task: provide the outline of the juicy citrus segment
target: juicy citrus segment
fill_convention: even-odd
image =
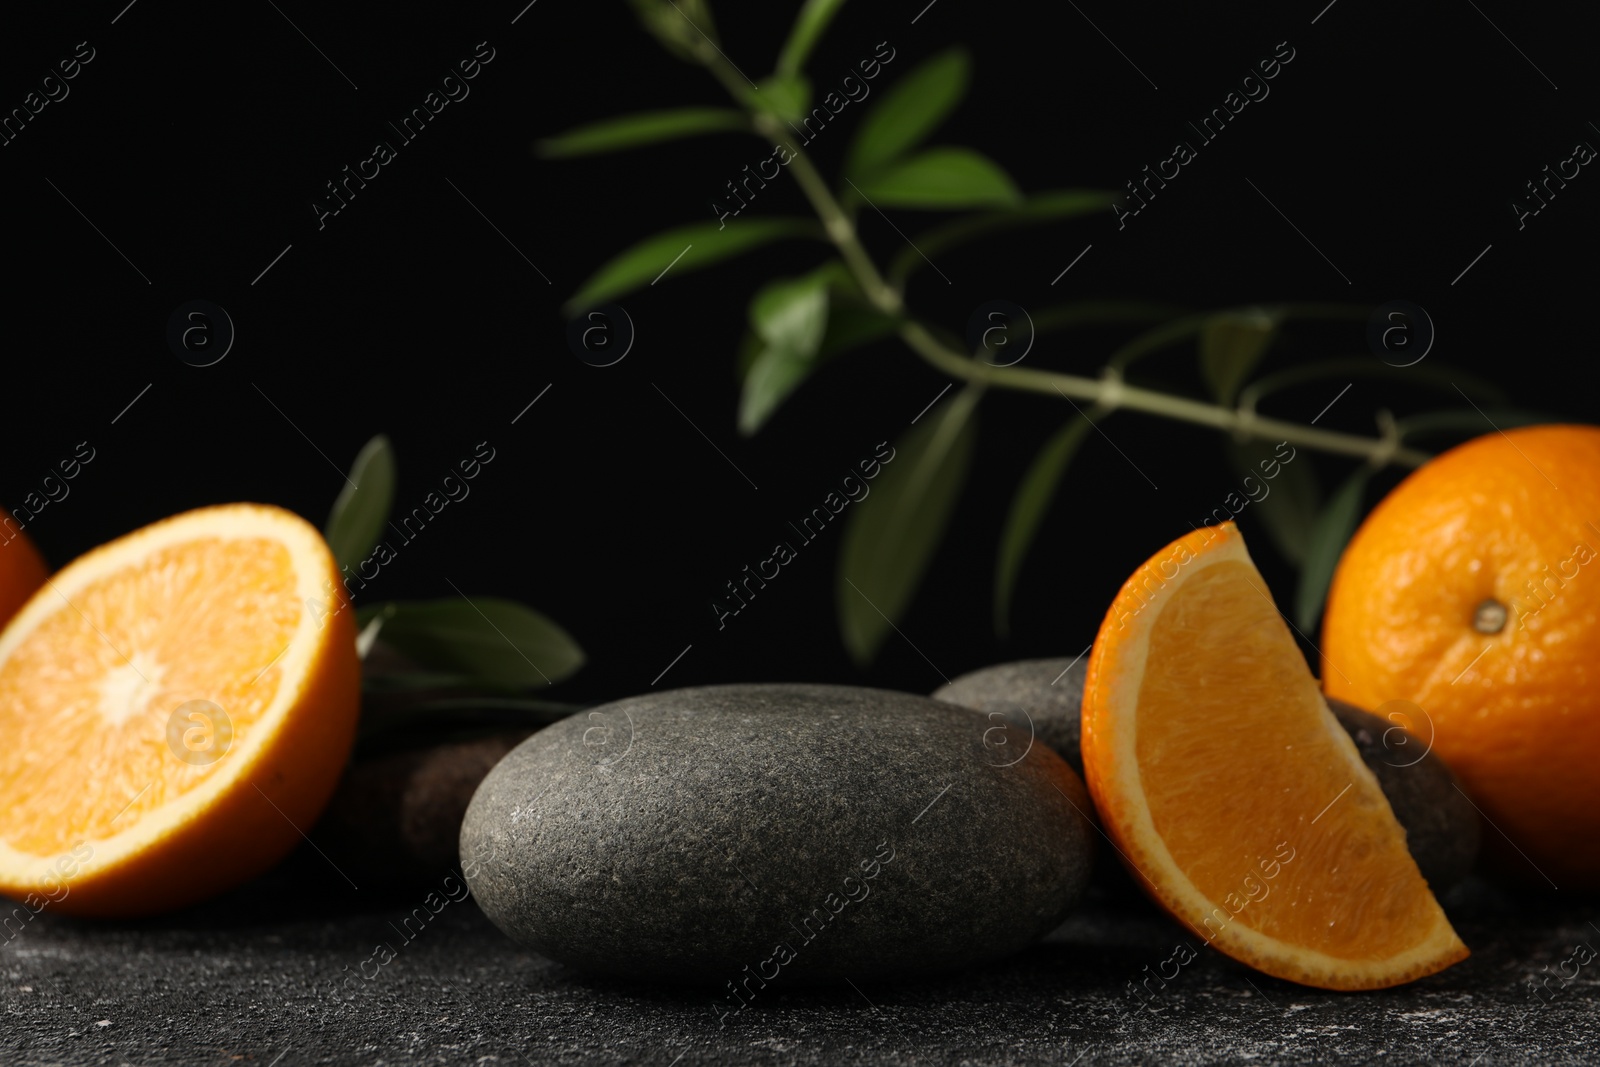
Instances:
[[[1156,901],[1216,949],[1277,977],[1325,988],[1358,989],[1389,986],[1435,972],[1467,955],[1405,848],[1405,837],[1374,777],[1330,711],[1233,524],[1188,534],[1153,557],[1125,584],[1103,623],[1090,660],[1083,713],[1085,775],[1108,833]]]
[[[317,531],[297,517],[275,508],[237,505],[192,511],[131,534],[73,562],[38,591],[0,637],[0,821],[0,892],[19,897],[46,893],[58,910],[105,914],[147,911],[184,903],[264,869],[296,842],[326,801],[348,754],[358,708],[359,671],[351,624],[330,554]],[[182,869],[189,857],[206,856],[196,868]]]
[[[191,700],[209,700],[227,712],[232,744],[246,742],[277,694],[282,668],[273,663],[290,644],[304,610],[295,596],[295,574],[288,550],[276,541],[254,538],[224,541],[213,536],[166,547],[85,585],[15,646],[0,669],[0,728],[15,746],[0,755],[0,793],[16,799],[2,839],[16,849],[41,856],[62,851],[81,839],[102,839],[115,832],[112,823],[138,819],[187,793],[218,770],[218,763],[176,761],[166,745],[167,723],[173,711]],[[180,717],[182,731],[200,728],[203,735],[191,738],[190,751],[215,738],[215,724],[189,722]]]

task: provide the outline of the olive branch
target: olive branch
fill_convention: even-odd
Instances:
[[[813,120],[824,127],[847,103],[833,91],[814,109],[805,62],[844,0],[804,0],[770,76],[752,82],[721,50],[708,0],[628,0],[644,26],[673,56],[707,70],[736,105],[644,111],[585,125],[540,142],[545,157],[569,158],[703,135],[738,132],[761,137],[800,187],[816,218],[750,217],[714,206],[716,220],[679,226],[638,243],[603,265],[565,305],[571,316],[654,282],[671,261],[674,277],[784,239],[820,239],[837,253],[806,275],[769,282],[753,295],[739,365],[743,379],[738,428],[751,435],[818,369],[840,353],[892,335],[964,388],[936,405],[894,447],[903,457],[847,520],[835,594],[843,642],[857,663],[868,663],[908,607],[940,543],[971,463],[979,401],[989,387],[1042,394],[1076,408],[1023,472],[1004,524],[994,569],[995,630],[1004,636],[1021,568],[1073,456],[1093,428],[1119,411],[1140,412],[1223,431],[1238,471],[1267,470],[1264,443],[1277,442],[1364,461],[1324,502],[1307,464],[1275,466],[1286,481],[1261,501],[1261,519],[1277,548],[1301,571],[1295,612],[1302,629],[1315,626],[1336,561],[1360,517],[1368,480],[1379,469],[1416,467],[1430,458],[1411,444],[1417,437],[1544,421],[1540,416],[1506,407],[1503,392],[1472,375],[1438,366],[1398,368],[1368,356],[1318,361],[1251,378],[1290,320],[1366,320],[1372,309],[1357,305],[1302,303],[1226,308],[1193,315],[1141,300],[1065,303],[1032,316],[1035,335],[1078,327],[1157,322],[1110,354],[1095,377],[996,363],[993,348],[969,351],[954,334],[907,308],[907,283],[932,254],[1012,228],[1064,221],[1109,210],[1119,193],[1069,188],[1024,196],[1000,166],[972,148],[921,146],[966,93],[971,63],[959,47],[934,55],[895,81],[861,115],[837,185],[830,185],[801,146]],[[1259,405],[1277,391],[1324,379],[1372,377],[1463,395],[1474,406],[1399,417],[1379,410],[1372,437],[1264,416]],[[860,240],[856,219],[862,207],[971,212],[914,237],[884,271]],[[1191,342],[1197,346],[1200,373],[1212,396],[1204,400],[1131,383],[1127,373],[1140,360]],[[880,75],[883,64],[863,62],[856,83]],[[1480,410],[1461,389],[1467,387],[1493,407]]]

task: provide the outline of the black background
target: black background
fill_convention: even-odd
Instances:
[[[97,56],[1,155],[8,343],[0,389],[0,498],[13,507],[85,439],[98,457],[27,529],[55,567],[102,541],[185,508],[240,499],[280,503],[321,524],[357,449],[377,431],[393,437],[402,471],[397,506],[411,508],[484,439],[498,452],[470,492],[382,571],[363,599],[494,593],[525,599],[569,628],[590,662],[560,693],[580,699],[641,691],[690,644],[661,686],[744,680],[860,681],[917,691],[999,658],[1079,653],[1126,574],[1237,488],[1215,432],[1124,412],[1077,459],[1024,573],[1010,641],[995,639],[989,602],[999,526],[1021,470],[1072,409],[1048,398],[993,393],[984,401],[978,459],[952,528],[901,629],[865,672],[846,658],[834,618],[835,526],[719,633],[709,601],[881,440],[896,438],[948,380],[890,341],[831,363],[750,440],[737,435],[735,353],[756,284],[821,262],[822,246],[788,243],[624,297],[639,339],[620,365],[591,368],[568,351],[560,304],[611,255],[658,230],[708,217],[707,199],[768,149],[752,137],[725,134],[577,161],[543,161],[530,150],[536,138],[624,111],[724,101],[708,74],[665,55],[622,4],[554,0],[498,5],[236,5],[114,0],[73,10],[13,9],[0,48],[0,109],[18,107],[37,79],[87,39]],[[1595,422],[1598,404],[1587,386],[1599,179],[1587,168],[1519,233],[1510,205],[1523,183],[1599,136],[1588,24],[1573,7],[1542,15],[1513,5],[1267,4],[1123,5],[911,0],[847,5],[808,65],[825,88],[886,41],[898,52],[874,91],[953,42],[974,54],[974,90],[933,141],[972,145],[1003,163],[1023,188],[1122,187],[1284,40],[1296,58],[1124,231],[1108,216],[1028,230],[942,254],[909,291],[912,308],[958,332],[979,303],[1001,297],[1036,311],[1071,298],[1144,297],[1195,309],[1284,300],[1416,301],[1439,329],[1429,363],[1476,370],[1529,406]],[[310,203],[482,40],[496,55],[471,86],[320,232]],[[796,5],[717,5],[724,51],[753,78],[768,72]],[[238,329],[232,353],[211,368],[185,366],[165,345],[167,316],[192,298],[225,306]],[[1466,406],[1459,398],[1359,379],[1320,425],[1371,434],[1376,411]],[[1366,352],[1362,323],[1292,325],[1267,366]],[[1043,338],[1028,363],[1093,374],[1125,333],[1090,331]],[[1269,413],[1308,422],[1345,383],[1336,381],[1277,395]],[[862,108],[849,108],[812,146],[820,167],[834,175]],[[1199,394],[1191,345],[1148,362],[1155,381]],[[1282,604],[1294,582],[1247,510],[1241,524]],[[863,237],[882,263],[904,246],[880,216],[863,214]],[[756,213],[804,212],[800,193],[786,181],[763,192]],[[894,224],[912,236],[944,217],[896,211]],[[1321,455],[1312,460],[1329,488],[1353,465]],[[1089,243],[1094,247],[1055,287],[1049,283]]]

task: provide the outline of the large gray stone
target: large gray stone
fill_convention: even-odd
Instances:
[[[873,689],[812,685],[732,685],[672,691],[615,702],[546,728],[513,750],[478,787],[462,826],[460,849],[470,888],[486,914],[508,935],[559,961],[598,973],[714,984],[730,1012],[772,982],[916,975],[993,960],[1025,947],[1060,924],[1087,882],[1092,853],[1086,791],[1076,773],[1042,744],[1027,751],[982,715],[922,697]]]
[[[1411,736],[1398,723],[1330,698],[1329,707],[1356,744],[1367,766],[1372,770],[1406,834],[1408,847],[1420,870],[1435,892],[1442,894],[1464,878],[1474,865],[1480,844],[1480,819],[1442,760],[1431,752],[1430,741]],[[1072,660],[1063,658],[1008,662],[961,675],[932,694],[937,699],[969,707],[1015,724],[1024,743],[1029,731],[1058,752],[1082,775],[1080,736],[1081,705],[1088,655]]]

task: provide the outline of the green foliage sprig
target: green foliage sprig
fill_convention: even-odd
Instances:
[[[752,84],[721,50],[707,0],[629,0],[644,26],[670,53],[709,72],[729,92],[733,108],[680,108],[630,114],[575,129],[540,142],[546,156],[567,158],[702,135],[741,131],[787,147],[786,168],[806,197],[817,219],[770,217],[686,224],[637,243],[602,266],[566,304],[572,314],[649,284],[676,255],[675,277],[783,239],[826,241],[836,253],[807,274],[769,281],[753,294],[738,362],[743,384],[737,425],[751,435],[828,361],[890,334],[965,387],[941,402],[894,446],[903,458],[847,521],[835,587],[843,643],[859,664],[870,661],[909,605],[944,535],[971,465],[980,399],[989,387],[1031,392],[1071,401],[1076,409],[1023,472],[1003,527],[995,563],[994,608],[997,633],[1006,633],[1012,598],[1026,557],[1073,458],[1098,423],[1128,409],[1224,431],[1230,459],[1239,471],[1256,470],[1262,442],[1280,442],[1365,461],[1325,500],[1308,464],[1283,464],[1280,482],[1257,504],[1263,526],[1284,557],[1301,570],[1294,611],[1303,630],[1315,625],[1337,557],[1357,524],[1372,473],[1388,466],[1415,467],[1430,457],[1411,443],[1423,434],[1485,432],[1487,415],[1500,427],[1543,421],[1539,416],[1506,407],[1502,392],[1458,370],[1391,367],[1369,357],[1320,361],[1253,378],[1290,320],[1367,319],[1369,307],[1304,304],[1233,308],[1176,316],[1171,308],[1138,301],[1075,302],[1035,313],[1035,336],[1088,325],[1156,323],[1109,355],[1097,378],[995,363],[950,342],[947,331],[915,315],[905,304],[905,286],[929,256],[1012,227],[1067,221],[1110,209],[1117,194],[1080,188],[1022,194],[1001,166],[970,147],[921,147],[965,95],[972,68],[965,51],[953,48],[924,61],[886,89],[861,115],[837,185],[830,185],[788,134],[810,99],[804,63],[844,0],[805,0],[769,77]],[[1379,411],[1376,436],[1355,435],[1263,416],[1257,407],[1270,394],[1293,385],[1355,376],[1389,378],[1450,393],[1468,387],[1491,408],[1426,413],[1401,420]],[[873,208],[968,212],[918,235],[883,271],[857,237],[856,214],[868,202]],[[1146,357],[1192,344],[1209,397],[1197,398],[1131,384],[1128,369]]]
[[[477,727],[540,726],[578,710],[579,706],[526,698],[520,694],[555,684],[576,672],[585,661],[583,650],[563,628],[541,613],[510,599],[462,594],[428,601],[392,600],[357,608],[358,648],[364,661],[362,738],[402,733],[431,739]],[[393,448],[386,435],[374,436],[358,453],[323,530],[342,574],[370,557],[390,524],[397,474]],[[380,644],[388,655],[371,655]]]

